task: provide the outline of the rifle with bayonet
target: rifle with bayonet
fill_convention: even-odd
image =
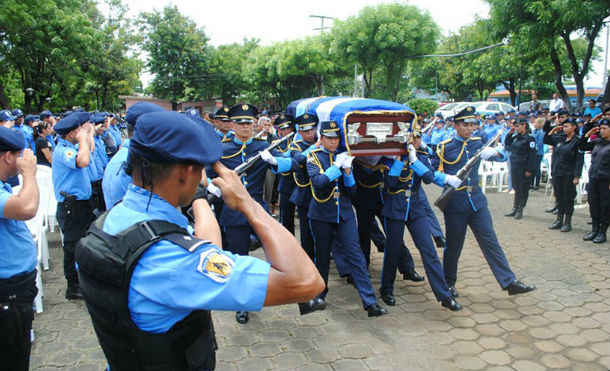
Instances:
[[[495,142],[501,135],[504,132],[505,128],[501,128],[493,137],[489,139],[487,143],[478,150],[455,175],[456,176],[463,181],[468,177],[477,162],[481,157],[482,151],[487,147],[495,143]],[[456,189],[448,185],[445,185],[441,194],[438,198],[433,204],[443,212],[446,206]]]

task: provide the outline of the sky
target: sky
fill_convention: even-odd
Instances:
[[[160,10],[167,5],[176,5],[182,14],[187,16],[196,22],[198,26],[203,27],[212,45],[217,45],[240,42],[245,38],[258,38],[265,46],[275,42],[301,38],[319,33],[320,19],[310,17],[310,14],[337,18],[343,20],[351,16],[357,15],[360,9],[369,5],[375,5],[390,1],[376,0],[283,0],[259,0],[255,1],[233,0],[220,0],[216,1],[204,0],[131,0],[123,2],[129,6],[129,14],[135,18],[142,11]],[[441,27],[443,34],[457,33],[461,27],[474,21],[475,17],[484,18],[489,17],[489,5],[482,0],[410,0],[409,4],[414,5],[429,12],[436,23]],[[587,80],[589,86],[602,86],[604,50],[602,52],[602,61],[595,62]],[[605,50],[606,46],[606,33],[603,29],[596,43]],[[150,80],[150,75],[144,74],[141,78],[146,86]],[[332,26],[332,19],[324,21],[324,27]],[[107,12],[107,8],[100,4],[100,10]]]

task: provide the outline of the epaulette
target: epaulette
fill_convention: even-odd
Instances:
[[[295,142],[291,142],[288,146],[287,149],[290,150],[301,151],[301,149],[297,144],[296,146]]]
[[[226,143],[231,141],[233,139],[229,137],[226,137],[222,139],[221,142],[222,143]]]
[[[251,138],[254,140],[261,141],[266,141],[267,139],[262,138],[258,137]]]
[[[448,143],[452,141],[453,139],[454,138],[449,138],[439,143],[440,146],[442,144],[443,145]]]
[[[471,137],[470,140],[480,140],[483,138],[479,137]]]
[[[323,150],[321,148],[317,148],[311,151],[309,152],[312,153],[318,152]]]

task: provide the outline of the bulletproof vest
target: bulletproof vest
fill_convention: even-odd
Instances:
[[[78,264],[80,286],[96,333],[111,370],[210,370],[215,368],[215,356],[216,344],[210,310],[196,310],[174,325],[167,333],[152,333],[140,330],[131,318],[128,306],[128,295],[131,277],[138,260],[149,247],[162,239],[168,240],[190,252],[207,242],[191,237],[186,230],[174,224],[160,220],[153,220],[136,224],[115,236],[106,233],[102,230],[107,213],[105,213],[93,223],[85,237],[80,240],[76,248],[75,257]]]

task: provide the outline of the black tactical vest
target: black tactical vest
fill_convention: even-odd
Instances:
[[[107,212],[93,223],[86,236],[79,241],[75,251],[80,285],[94,328],[111,370],[210,370],[215,368],[215,350],[217,349],[210,311],[200,310],[195,311],[174,325],[168,332],[161,334],[147,332],[138,328],[131,319],[128,307],[128,294],[132,273],[140,257],[152,245],[162,239],[168,240],[191,252],[206,242],[190,236],[187,231],[174,224],[160,220],[137,223],[114,237],[102,231]]]

